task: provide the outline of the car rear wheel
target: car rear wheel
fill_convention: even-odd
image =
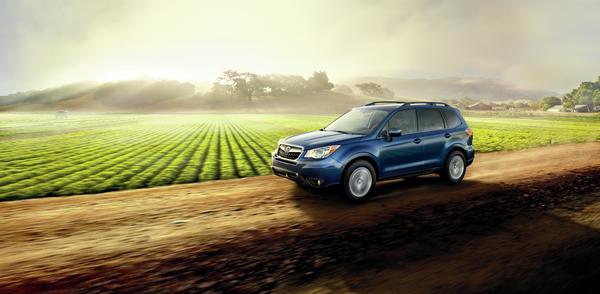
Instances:
[[[407,182],[416,182],[420,180],[419,176],[407,176],[409,177],[404,177],[404,181]]]
[[[351,164],[345,172],[344,174],[343,185],[344,195],[347,200],[354,202],[362,202],[369,198],[373,192],[376,182],[375,171],[372,165],[368,161],[360,160]]]
[[[444,171],[442,175],[449,183],[454,184],[458,183],[462,181],[465,175],[466,171],[466,160],[464,155],[459,151],[454,151],[449,154],[446,160]]]

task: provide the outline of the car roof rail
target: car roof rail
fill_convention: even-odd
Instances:
[[[435,106],[443,106],[448,107],[450,106],[446,103],[442,102],[430,101],[414,101],[410,102],[400,101],[376,101],[363,105],[366,106],[370,106],[380,104],[401,104],[406,105],[423,104]]]
[[[403,104],[407,102],[399,101],[375,101],[364,105],[365,106],[370,106],[380,104]]]
[[[414,101],[412,102],[406,102],[404,103],[408,105],[419,104],[423,104],[435,106],[442,106],[449,107],[449,105],[448,104],[444,102],[428,101]]]

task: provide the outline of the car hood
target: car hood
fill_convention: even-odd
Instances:
[[[348,143],[348,141],[352,141],[357,140],[365,136],[364,135],[356,134],[345,134],[337,132],[329,131],[314,131],[291,136],[284,139],[281,143],[285,144],[289,144],[301,146],[305,148],[311,148],[324,146],[337,144]]]

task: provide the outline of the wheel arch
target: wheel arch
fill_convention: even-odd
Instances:
[[[452,152],[457,151],[461,152],[463,155],[466,162],[468,159],[468,154],[466,149],[460,144],[455,144],[446,149],[448,150],[446,153],[444,157],[444,165],[448,159],[448,157]]]
[[[353,156],[344,164],[341,175],[340,176],[340,183],[344,182],[343,181],[343,178],[348,168],[355,162],[360,160],[364,160],[368,162],[372,165],[375,172],[375,176],[376,180],[377,180],[380,173],[379,166],[376,159],[372,154],[368,153],[361,153]]]

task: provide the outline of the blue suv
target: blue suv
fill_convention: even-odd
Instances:
[[[450,183],[459,183],[465,175],[466,169],[474,160],[473,133],[458,110],[445,103],[437,102],[417,102],[377,101],[354,109],[344,114],[322,129],[287,137],[279,141],[277,148],[272,154],[272,169],[275,175],[288,178],[302,185],[318,188],[341,184],[346,199],[357,202],[365,200],[372,195],[376,181],[401,177],[408,178],[431,173],[438,173]]]

